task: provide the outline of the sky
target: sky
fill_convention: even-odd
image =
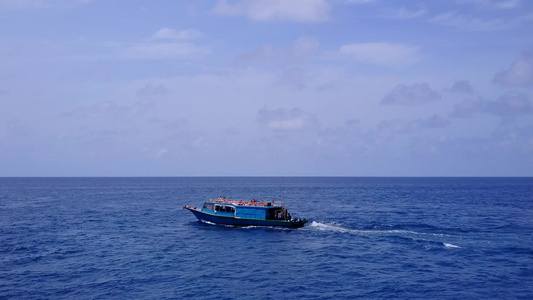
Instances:
[[[519,0],[206,0],[0,0],[0,176],[533,176],[533,1]]]

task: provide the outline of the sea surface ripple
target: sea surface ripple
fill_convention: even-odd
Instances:
[[[336,299],[533,299],[533,178],[375,178],[311,177],[185,177],[181,178],[0,178],[0,299]],[[198,222],[193,215],[181,208],[186,204],[201,206],[204,200],[221,196],[237,199],[258,199],[283,201],[293,216],[311,220],[303,229],[281,229],[266,227],[234,228]]]

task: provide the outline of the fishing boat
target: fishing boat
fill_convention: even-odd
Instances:
[[[272,201],[267,202],[263,201],[258,201],[254,199],[249,201],[237,200],[230,200],[220,196],[218,199],[210,200],[205,202],[202,208],[186,205],[182,208],[190,211],[196,216],[199,221],[234,226],[271,226],[295,228],[302,227],[307,223],[307,219],[303,219],[293,218],[284,205],[284,203],[276,203]]]

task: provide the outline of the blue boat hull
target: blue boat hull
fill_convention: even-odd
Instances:
[[[207,213],[195,208],[187,206],[184,206],[184,208],[192,212],[196,217],[200,221],[205,221],[214,223],[218,224],[234,226],[272,226],[281,227],[296,228],[303,227],[307,223],[307,219],[283,220],[262,220],[254,219],[238,218],[226,216],[223,216]]]

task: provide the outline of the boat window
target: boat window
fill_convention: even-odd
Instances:
[[[226,212],[233,213],[235,212],[235,208],[231,206],[223,206],[215,205],[214,208],[215,211],[218,212]],[[211,205],[211,209],[212,211],[212,207]]]

